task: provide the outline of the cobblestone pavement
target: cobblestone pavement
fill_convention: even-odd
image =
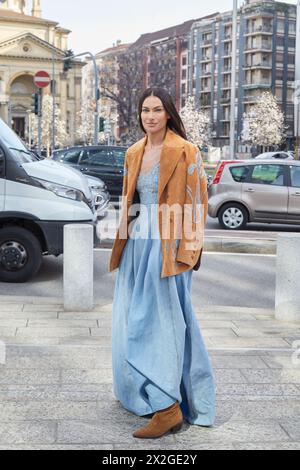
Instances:
[[[276,321],[272,310],[234,307],[207,307],[195,310],[213,364],[217,386],[217,417],[214,427],[207,428],[185,424],[179,433],[154,440],[135,440],[131,433],[149,420],[128,413],[115,398],[112,389],[111,350],[111,305],[96,306],[93,312],[71,313],[64,312],[60,299],[42,298],[13,298],[3,295],[0,299],[0,412],[0,449],[100,449],[109,450],[148,449],[172,450],[205,449],[300,449],[300,324],[285,323]]]

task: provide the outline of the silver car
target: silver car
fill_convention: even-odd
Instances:
[[[219,164],[211,184],[208,189],[209,199],[209,217],[218,218],[222,229],[237,230],[245,229],[248,223],[255,222],[261,223],[292,224],[300,225],[300,162],[295,160],[250,160],[223,161]]]
[[[271,152],[263,153],[255,157],[255,159],[260,160],[270,159],[285,160],[285,159],[290,160],[294,160],[294,155],[292,151],[279,151],[277,152]]]

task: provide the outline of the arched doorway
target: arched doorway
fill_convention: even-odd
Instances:
[[[9,118],[13,129],[22,139],[26,139],[28,134],[28,127],[29,115],[31,111],[32,101],[32,95],[36,90],[35,86],[33,82],[33,76],[25,74],[24,75],[20,75],[12,81],[10,88],[9,113]]]

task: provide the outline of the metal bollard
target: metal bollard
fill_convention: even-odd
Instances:
[[[94,236],[93,227],[88,224],[72,224],[64,226],[64,274],[63,278],[64,286],[64,311],[91,311],[94,307],[93,291],[94,281]]]
[[[285,233],[278,236],[277,249],[276,283],[275,312],[275,318],[282,321],[300,322],[300,234],[292,233]]]

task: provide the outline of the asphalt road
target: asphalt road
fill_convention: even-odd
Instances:
[[[195,305],[218,305],[274,308],[276,256],[233,254],[224,254],[204,253],[202,268],[193,274],[192,297]],[[51,297],[63,297],[63,255],[58,258],[49,257],[44,258],[41,270],[35,279],[25,284],[10,284],[0,283],[0,295],[7,295]],[[108,273],[108,264],[111,250],[95,250],[94,273],[94,296],[96,302],[104,305],[112,302],[116,275],[117,271]]]

